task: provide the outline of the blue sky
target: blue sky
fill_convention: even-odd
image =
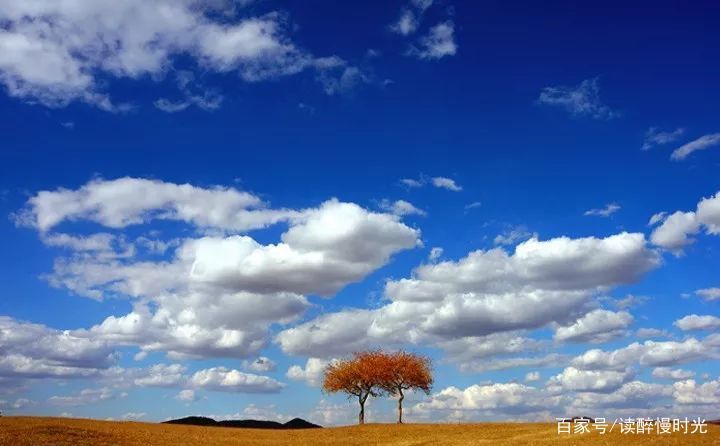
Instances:
[[[352,423],[356,407],[341,396],[323,395],[317,385],[319,371],[329,361],[365,347],[404,348],[431,356],[437,381],[431,396],[415,395],[407,402],[409,420],[543,419],[580,413],[592,416],[715,416],[720,408],[719,330],[720,138],[716,105],[720,100],[716,6],[655,1],[628,7],[622,2],[557,3],[432,1],[287,3],[271,1],[133,2],[7,2],[0,7],[0,212],[2,298],[0,304],[0,408],[3,412],[155,420],[192,414],[282,419],[300,415],[322,424]],[[372,401],[370,420],[392,420],[394,404],[389,399]]]

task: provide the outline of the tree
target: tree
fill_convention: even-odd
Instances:
[[[384,364],[384,353],[376,351],[354,353],[353,358],[334,362],[326,367],[323,383],[323,389],[329,393],[342,392],[347,393],[349,398],[353,396],[357,397],[360,407],[359,418],[359,424],[364,424],[365,402],[369,396],[378,396],[382,388],[381,383],[382,374],[378,373]]]
[[[380,380],[380,388],[390,394],[398,397],[398,423],[402,423],[403,410],[402,405],[405,396],[404,391],[409,390],[420,390],[429,395],[433,382],[431,366],[431,362],[429,358],[403,351],[392,353],[380,353],[380,357],[381,366],[378,370],[381,375]]]

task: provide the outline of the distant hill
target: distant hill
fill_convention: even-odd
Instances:
[[[241,428],[272,429],[302,429],[323,428],[321,426],[314,424],[300,418],[295,418],[283,424],[275,421],[261,420],[225,420],[217,421],[211,418],[196,416],[191,416],[183,418],[166,421],[163,423],[173,424],[226,427]]]

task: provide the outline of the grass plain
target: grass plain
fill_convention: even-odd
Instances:
[[[585,434],[557,435],[555,424],[537,423],[422,424],[370,424],[363,426],[355,426],[302,430],[275,430],[208,427],[79,419],[31,417],[1,417],[0,422],[0,446],[49,445],[155,445],[159,446],[192,445],[264,445],[401,445],[405,446],[418,445],[568,445],[720,445],[720,425],[709,425],[706,434],[639,435],[614,432],[602,436],[597,433]]]

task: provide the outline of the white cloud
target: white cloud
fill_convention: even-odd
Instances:
[[[203,110],[210,111],[218,109],[221,105],[224,99],[222,95],[215,91],[204,87],[196,81],[196,77],[191,71],[183,70],[176,71],[176,83],[182,95],[180,99],[173,100],[166,98],[159,98],[153,102],[155,107],[162,111],[169,113],[175,113],[186,110],[193,105]]]
[[[601,102],[599,95],[598,77],[582,81],[578,86],[563,86],[547,87],[543,88],[537,101],[540,104],[556,106],[564,109],[573,115],[578,116],[586,116],[598,119],[610,119],[618,116],[618,113],[612,110]]]
[[[718,356],[717,346],[713,345],[712,339],[708,338],[702,341],[692,338],[687,338],[681,342],[669,341],[658,342],[649,340],[641,344],[637,342],[616,350],[606,351],[595,349],[589,350],[573,359],[570,364],[578,369],[597,370],[624,370],[634,364],[639,364],[645,366],[672,366],[689,362],[710,359]]]
[[[659,265],[659,255],[647,248],[643,234],[622,233],[602,239],[593,238],[571,239],[564,237],[543,241],[532,239],[517,245],[512,255],[499,248],[487,251],[475,251],[456,262],[450,261],[422,265],[415,269],[411,278],[387,281],[384,294],[392,302],[376,310],[347,310],[322,316],[279,333],[277,339],[285,352],[316,357],[325,357],[364,348],[370,345],[455,339],[517,330],[538,328],[554,322],[566,322],[572,314],[580,315],[594,291],[638,280],[643,274]]]
[[[296,355],[303,355],[313,357],[322,357],[341,356],[353,351],[359,351],[367,348],[372,341],[368,337],[368,328],[373,321],[373,312],[369,310],[348,310],[340,312],[327,314],[305,323],[283,330],[276,336],[275,340],[282,348],[284,352]]]
[[[185,390],[181,390],[176,396],[176,400],[177,399],[181,401],[190,402],[195,400],[196,396],[194,390],[190,389],[183,389]]]
[[[107,344],[101,340],[79,337],[69,332],[55,330],[39,324],[20,322],[6,316],[0,316],[0,377],[12,378],[85,377],[97,375],[100,370],[108,368],[116,362],[117,356]]]
[[[418,215],[423,216],[427,215],[425,211],[416,207],[411,203],[407,201],[403,200],[398,200],[394,202],[385,199],[380,202],[380,209],[391,213],[398,216],[414,215]]]
[[[444,251],[443,248],[439,247],[433,247],[430,251],[429,255],[428,256],[428,260],[431,262],[436,262],[442,255]]]
[[[418,40],[417,45],[411,46],[406,54],[425,60],[437,60],[447,56],[452,56],[456,54],[458,47],[454,37],[455,30],[454,23],[450,20],[440,23],[430,28],[427,34],[423,36]]]
[[[400,180],[400,183],[404,186],[408,188],[419,188],[423,186],[425,181],[408,178],[404,178]]]
[[[272,393],[277,392],[284,388],[285,384],[266,376],[245,373],[232,369],[228,369],[224,367],[216,367],[202,370],[193,374],[190,380],[190,384],[196,388],[219,391],[230,392],[253,393]]]
[[[708,301],[715,301],[720,300],[720,288],[707,288],[705,289],[700,289],[695,291],[695,294],[703,298]]]
[[[652,374],[653,377],[661,379],[681,380],[685,380],[693,377],[695,374],[694,372],[681,369],[674,369],[667,367],[658,367],[653,369]]]
[[[525,382],[532,382],[539,381],[541,378],[539,372],[535,371],[533,372],[528,372],[525,376]]]
[[[648,383],[635,380],[624,384],[616,390],[608,392],[602,393],[589,392],[576,394],[576,398],[572,402],[568,410],[571,413],[585,413],[589,411],[600,411],[607,412],[607,409],[613,409],[614,413],[620,415],[622,409],[628,409],[632,412],[642,408],[644,413],[649,409],[663,405],[659,402],[672,395],[672,389],[668,386],[652,383]]]
[[[668,331],[655,328],[640,328],[636,331],[636,335],[640,338],[655,338],[662,337],[667,338],[672,337]]]
[[[548,388],[555,392],[561,389],[567,391],[598,392],[607,392],[617,389],[634,376],[630,370],[621,371],[611,370],[585,370],[576,368],[571,366],[564,369],[563,372],[551,378],[548,382]]]
[[[646,133],[641,150],[649,150],[655,146],[668,144],[676,141],[684,134],[685,130],[684,128],[678,128],[673,131],[662,131],[655,127],[650,127]]]
[[[657,245],[669,250],[677,255],[681,254],[684,247],[695,241],[690,236],[697,234],[700,230],[700,225],[696,219],[696,214],[693,212],[684,212],[678,211],[664,219],[663,223],[654,230],[651,235],[651,240],[653,244]]]
[[[669,250],[677,255],[681,255],[684,247],[694,242],[692,236],[697,234],[703,229],[709,234],[720,235],[720,191],[713,196],[701,199],[695,212],[691,211],[687,212],[678,211],[663,219],[650,219],[663,222],[651,233],[651,241],[656,245]]]
[[[709,381],[699,385],[692,378],[684,381],[680,381],[673,384],[673,396],[677,404],[686,405],[720,404],[720,380]]]
[[[653,226],[659,223],[660,223],[666,219],[668,215],[667,212],[659,212],[657,213],[652,215],[648,222],[648,226]]]
[[[474,201],[476,202],[472,202],[464,206],[464,210],[466,213],[472,209],[478,208],[482,206],[482,203],[478,201]]]
[[[148,413],[142,412],[128,412],[124,414],[120,417],[124,420],[136,420],[144,418],[147,414]]]
[[[273,371],[277,368],[277,363],[271,359],[263,356],[261,356],[252,361],[244,361],[243,364],[245,368],[254,372],[264,373]]]
[[[179,364],[173,364],[169,365],[163,364],[156,364],[151,366],[146,370],[144,375],[139,377],[134,380],[134,385],[142,387],[172,387],[177,386],[184,382],[185,378],[184,374],[186,367]]]
[[[54,405],[75,407],[76,406],[83,406],[99,402],[108,400],[114,397],[112,390],[106,387],[96,389],[84,389],[75,395],[63,396],[53,396],[48,399],[48,403]]]
[[[531,357],[519,356],[506,358],[474,359],[469,359],[458,364],[461,371],[468,373],[481,373],[500,370],[530,368],[542,368],[559,367],[567,364],[567,356],[559,353],[552,353],[540,356],[529,356]]]
[[[90,103],[106,110],[119,109],[102,90],[108,79],[120,78],[135,79],[143,78],[162,79],[171,70],[175,57],[188,57],[200,71],[235,72],[246,81],[252,82],[294,74],[309,68],[316,68],[316,58],[300,49],[290,40],[287,19],[280,13],[239,17],[236,10],[237,2],[224,1],[199,3],[193,0],[132,0],[120,2],[109,0],[80,1],[71,3],[46,0],[30,3],[20,0],[9,0],[0,4],[0,12],[5,22],[0,37],[0,80],[10,95],[56,107],[75,101]],[[213,98],[201,98],[209,106]],[[197,106],[201,102],[190,98]]]
[[[433,186],[445,189],[456,192],[462,191],[462,187],[459,185],[452,179],[444,177],[433,177],[431,180]]]
[[[113,251],[113,243],[116,239],[113,235],[106,233],[93,234],[85,237],[69,235],[70,234],[57,233],[59,234],[44,234],[42,238],[42,242],[48,246],[61,247],[77,251]]]
[[[496,333],[485,336],[474,336],[443,340],[437,342],[433,345],[442,349],[445,353],[446,359],[454,363],[460,364],[460,370],[467,372],[478,372],[482,370],[495,370],[503,368],[518,367],[533,365],[542,365],[534,361],[543,361],[543,358],[514,358],[499,360],[490,359],[497,356],[505,356],[539,350],[543,344],[541,341],[525,337],[516,332],[507,332],[505,333]]]
[[[711,134],[705,135],[683,145],[672,152],[671,157],[672,160],[679,161],[683,160],[696,151],[704,150],[715,146],[720,145],[720,133]]]
[[[430,400],[426,402],[421,402],[412,407],[412,413],[418,413],[440,411],[488,411],[493,413],[516,414],[539,411],[552,408],[559,402],[559,398],[550,397],[537,388],[517,383],[494,383],[486,385],[472,385],[463,390],[456,387],[449,387],[431,395]]]
[[[495,245],[504,245],[508,246],[513,245],[520,241],[526,240],[530,238],[536,238],[538,237],[537,233],[530,233],[526,226],[522,226],[512,227],[506,230],[502,234],[498,234],[493,241]]]
[[[406,36],[415,32],[420,24],[421,19],[425,12],[432,4],[434,0],[411,0],[401,11],[400,15],[396,22],[390,25],[390,30],[401,35]]]
[[[608,217],[621,209],[621,206],[616,203],[609,203],[603,208],[591,209],[583,213],[586,216],[591,216]]]
[[[298,365],[294,365],[289,368],[286,375],[290,379],[298,381],[304,381],[308,386],[319,387],[322,383],[323,376],[326,368],[332,361],[319,358],[308,358],[308,359],[304,367]]]
[[[616,312],[600,309],[588,313],[571,325],[563,327],[557,327],[554,336],[555,340],[563,342],[581,342],[600,343],[607,342],[624,334],[633,321],[633,317],[627,311]]]
[[[119,228],[146,223],[153,219],[184,221],[202,227],[239,230],[259,228],[298,215],[290,211],[261,209],[265,205],[257,196],[231,188],[218,187],[206,188],[139,178],[124,177],[113,180],[96,179],[75,190],[61,188],[54,191],[41,191],[29,199],[25,208],[17,217],[18,222],[46,231],[65,221],[87,220],[112,228]]]
[[[56,259],[53,273],[45,276],[52,286],[66,288],[77,294],[97,299],[108,297],[127,297],[138,299],[131,312],[123,316],[112,316],[89,330],[76,330],[75,335],[125,345],[138,345],[144,351],[166,351],[174,358],[233,356],[245,357],[255,355],[265,345],[269,326],[274,323],[289,323],[310,306],[305,295],[331,296],[348,284],[358,281],[390,261],[392,254],[420,245],[419,231],[404,225],[396,215],[367,211],[359,206],[332,199],[315,208],[301,210],[265,211],[288,220],[288,228],[277,243],[264,245],[245,235],[213,235],[182,240],[169,258],[156,262],[97,253]],[[127,178],[113,181],[94,181],[76,191],[66,190],[39,193],[31,199],[21,219],[43,230],[66,221],[85,219],[113,227],[144,223],[154,218],[181,220],[202,228],[209,226],[220,229],[263,226],[269,221],[256,220],[246,208],[260,203],[256,196],[228,188],[204,188],[139,179]],[[244,216],[255,221],[248,224],[242,223]]]
[[[699,330],[711,330],[720,329],[720,318],[709,315],[698,315],[692,314],[675,321],[673,325],[684,331]]]

